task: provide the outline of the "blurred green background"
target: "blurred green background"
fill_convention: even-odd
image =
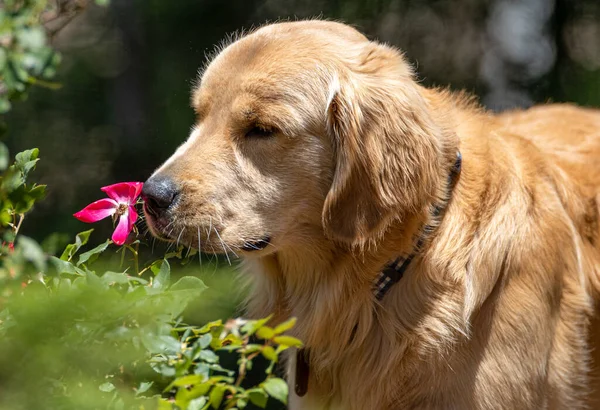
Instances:
[[[194,120],[189,103],[190,87],[207,54],[229,34],[243,28],[248,29],[274,20],[316,17],[339,20],[352,24],[371,37],[400,47],[417,69],[420,81],[427,85],[448,85],[455,89],[464,88],[480,96],[487,108],[498,110],[548,101],[571,101],[582,105],[600,106],[600,2],[596,0],[362,0],[175,0],[112,0],[107,8],[90,4],[67,25],[52,36],[52,45],[64,55],[57,79],[63,86],[57,91],[40,88],[31,89],[28,101],[17,104],[6,118],[9,129],[7,144],[12,153],[31,147],[40,147],[41,159],[35,176],[48,186],[48,196],[25,221],[22,232],[40,241],[53,232],[64,232],[70,236],[88,227],[72,218],[72,214],[90,202],[101,197],[100,187],[118,181],[144,181],[185,139]],[[214,290],[214,308],[218,315],[230,315],[240,298],[230,296],[232,275],[216,273],[215,264],[204,275]],[[93,241],[100,242],[110,234],[111,226],[107,223],[97,224]],[[187,269],[198,271],[197,264]]]

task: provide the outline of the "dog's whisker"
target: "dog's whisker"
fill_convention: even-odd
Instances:
[[[176,248],[179,248],[179,245],[181,237],[185,229],[185,228],[184,226],[181,230],[180,234],[178,236],[176,243]]]
[[[220,235],[219,238],[220,239],[222,244],[237,258],[239,259],[239,255],[233,250],[231,246],[221,239]],[[215,233],[216,231],[218,236],[218,232],[215,227]],[[228,252],[225,250],[224,248],[225,252]],[[222,221],[221,224],[223,225]]]
[[[208,242],[209,247],[210,245],[211,251],[211,255],[209,260],[209,264],[212,264],[213,260],[216,256],[215,250],[213,245],[211,244],[213,243]]]
[[[188,245],[188,249],[186,253],[185,258],[187,258],[188,257],[190,253],[192,248],[191,249],[191,245]]]
[[[225,243],[224,243],[225,245],[235,257],[239,259],[239,256],[237,254],[229,244]]]
[[[207,241],[210,241],[210,237],[212,228],[212,217],[209,217],[209,226],[208,230]]]
[[[223,241],[216,228],[215,226],[214,230],[220,242],[226,257],[229,265],[231,266],[231,261],[228,254],[227,250]]]
[[[198,226],[197,225],[198,243],[198,251],[199,263],[202,268],[202,264],[201,253],[202,255],[201,246],[201,242],[200,227]]]
[[[173,245],[174,243],[175,242],[171,241],[168,246],[165,252],[166,253],[168,253]],[[172,233],[175,228],[173,227],[169,232],[167,235],[167,237],[170,237]]]

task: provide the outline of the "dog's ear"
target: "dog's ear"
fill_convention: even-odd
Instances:
[[[398,51],[390,47],[372,42],[366,44],[354,61],[348,65],[351,69],[339,73],[333,82],[327,112],[328,130],[334,142],[335,166],[333,182],[325,201],[322,218],[326,233],[334,239],[353,244],[360,244],[383,234],[391,221],[421,210],[435,195],[439,179],[441,156],[440,130],[433,121],[427,103],[413,78],[411,70]]]

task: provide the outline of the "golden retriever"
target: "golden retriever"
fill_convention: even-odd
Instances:
[[[198,117],[189,138],[144,185],[145,210],[152,233],[162,238],[180,241],[210,253],[239,253],[255,287],[247,308],[253,317],[274,313],[276,322],[295,315],[299,321],[293,333],[305,342],[298,373],[293,355],[289,363],[290,391],[291,409],[584,409],[591,390],[589,329],[600,282],[600,112],[567,105],[548,105],[497,115],[486,112],[469,96],[420,86],[399,50],[370,40],[348,25],[323,21],[300,21],[267,25],[226,46],[207,66],[193,91],[192,104]],[[379,295],[373,291],[381,272],[396,258],[411,256],[402,278]]]

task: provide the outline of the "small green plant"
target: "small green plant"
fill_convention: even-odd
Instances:
[[[224,324],[220,321],[212,322],[200,328],[180,327],[175,330],[181,332],[181,350],[172,356],[157,355],[152,360],[155,367],[166,365],[176,377],[164,391],[175,391],[174,404],[183,409],[206,409],[210,408],[239,409],[246,407],[249,401],[260,408],[265,408],[269,395],[285,403],[287,399],[287,385],[285,381],[273,375],[274,366],[278,362],[280,353],[290,347],[298,347],[303,344],[294,337],[281,335],[294,326],[295,318],[272,328],[266,325],[270,318],[250,322],[240,319],[231,320]],[[257,386],[247,389],[243,388],[241,384],[247,371],[252,367],[253,359],[260,355],[267,359],[270,363],[266,370],[267,379]],[[219,367],[219,358],[213,351],[235,351],[240,356],[237,374],[233,371]],[[160,408],[171,409],[170,401],[163,399]],[[250,338],[254,335],[262,343],[252,343]]]

